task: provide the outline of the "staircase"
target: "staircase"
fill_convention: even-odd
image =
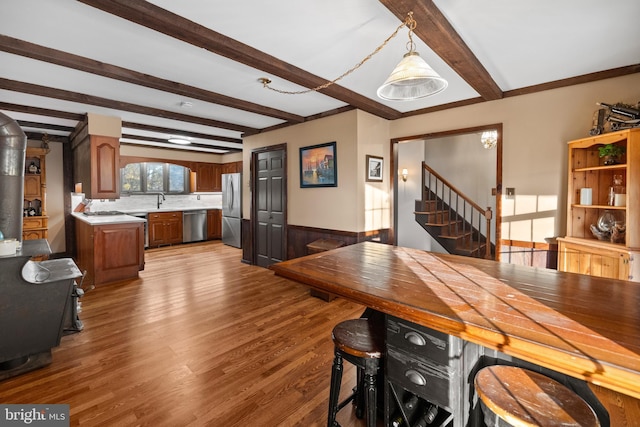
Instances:
[[[459,255],[482,258],[493,259],[495,250],[494,246],[487,237],[491,235],[491,224],[492,212],[490,208],[483,209],[423,162],[422,185],[422,199],[415,202],[415,219],[432,237],[450,253]]]

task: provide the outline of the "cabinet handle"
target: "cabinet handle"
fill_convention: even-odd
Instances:
[[[418,346],[424,346],[426,345],[426,341],[423,336],[414,331],[410,331],[410,332],[405,333],[404,338],[410,342],[411,343]]]
[[[414,384],[421,386],[425,386],[427,382],[425,377],[420,373],[416,370],[410,369],[405,372],[405,376]]]

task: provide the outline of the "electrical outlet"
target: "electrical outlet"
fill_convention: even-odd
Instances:
[[[514,197],[515,195],[515,188],[511,188],[507,187],[506,190],[506,196],[509,197]]]

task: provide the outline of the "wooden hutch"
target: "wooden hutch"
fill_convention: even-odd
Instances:
[[[23,227],[22,240],[48,239],[48,218],[46,208],[46,162],[45,158],[49,150],[44,148],[27,147],[26,151],[24,181],[24,206]]]
[[[614,132],[568,142],[567,236],[558,240],[559,257],[558,270],[624,280],[640,281],[640,128]],[[603,215],[614,218],[618,225],[624,224],[625,232],[612,242],[604,236],[596,237],[592,231],[592,225],[596,226],[602,221]],[[626,152],[620,159],[618,163],[605,165],[599,154],[598,148],[608,144],[622,146]],[[627,201],[616,206],[610,205],[610,189],[613,185],[614,175],[618,175]],[[591,197],[581,197],[581,189],[590,189]]]

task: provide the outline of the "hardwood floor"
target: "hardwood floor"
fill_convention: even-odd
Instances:
[[[82,332],[65,336],[53,353],[53,362],[50,366],[0,382],[0,403],[66,403],[70,405],[71,426],[325,426],[333,346],[330,336],[333,326],[344,319],[358,317],[365,308],[339,298],[329,303],[309,296],[308,287],[276,276],[269,270],[240,263],[241,251],[216,241],[146,251],[146,266],[139,279],[103,286],[87,292],[82,299],[81,319],[85,327]],[[364,421],[356,419],[349,404],[338,416],[343,427],[364,425]],[[355,370],[347,362],[342,390],[346,396],[355,382]]]

